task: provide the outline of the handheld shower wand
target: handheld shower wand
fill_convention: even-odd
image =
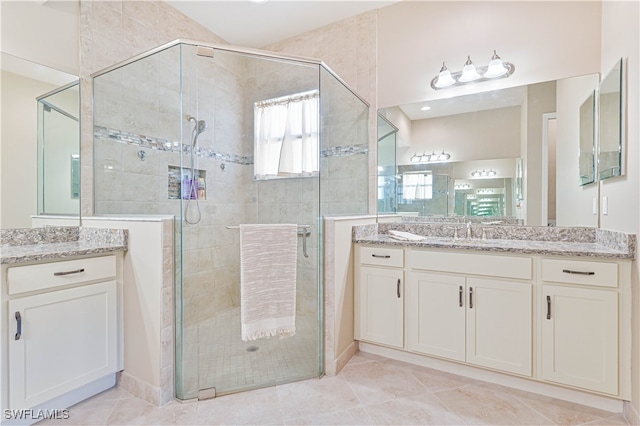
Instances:
[[[187,201],[185,209],[185,221],[189,224],[197,224],[201,219],[201,214],[198,197],[198,190],[197,183],[198,181],[195,175],[197,156],[196,151],[198,136],[205,131],[207,126],[205,120],[200,120],[190,115],[185,116],[189,122],[194,122],[194,127],[192,132],[191,155],[191,160],[190,175],[187,181],[189,186],[187,193]],[[197,212],[196,218],[194,220],[190,220],[188,215],[191,204],[191,200],[195,200]],[[183,190],[183,195],[186,193]]]

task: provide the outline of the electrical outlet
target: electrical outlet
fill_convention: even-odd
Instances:
[[[608,198],[607,196],[603,196],[602,199],[602,211],[603,215],[608,215]]]

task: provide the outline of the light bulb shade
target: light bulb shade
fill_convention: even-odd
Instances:
[[[417,162],[421,161],[421,157],[414,153],[414,155],[410,158],[410,162],[414,163]]]
[[[494,78],[499,77],[504,75],[508,72],[508,68],[507,68],[499,57],[496,59],[492,59],[490,62],[484,75],[485,78]]]
[[[464,83],[474,81],[482,77],[477,71],[475,66],[469,56],[466,61],[461,74],[458,80],[459,82]]]
[[[437,88],[443,88],[448,87],[456,83],[457,82],[453,79],[449,70],[445,68],[442,72],[441,70],[439,74],[433,83],[433,85]]]

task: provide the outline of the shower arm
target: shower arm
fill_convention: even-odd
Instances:
[[[309,256],[307,252],[307,237],[309,237],[311,233],[310,230],[310,225],[298,225],[297,235],[302,235],[303,245],[303,254],[305,258],[309,258]],[[239,229],[239,225],[228,225],[230,226],[226,226],[226,229]]]

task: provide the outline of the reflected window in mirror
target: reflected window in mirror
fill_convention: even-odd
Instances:
[[[624,153],[624,87],[623,69],[624,61],[621,59],[602,80],[600,84],[598,98],[599,121],[598,178],[602,180],[623,175]]]

